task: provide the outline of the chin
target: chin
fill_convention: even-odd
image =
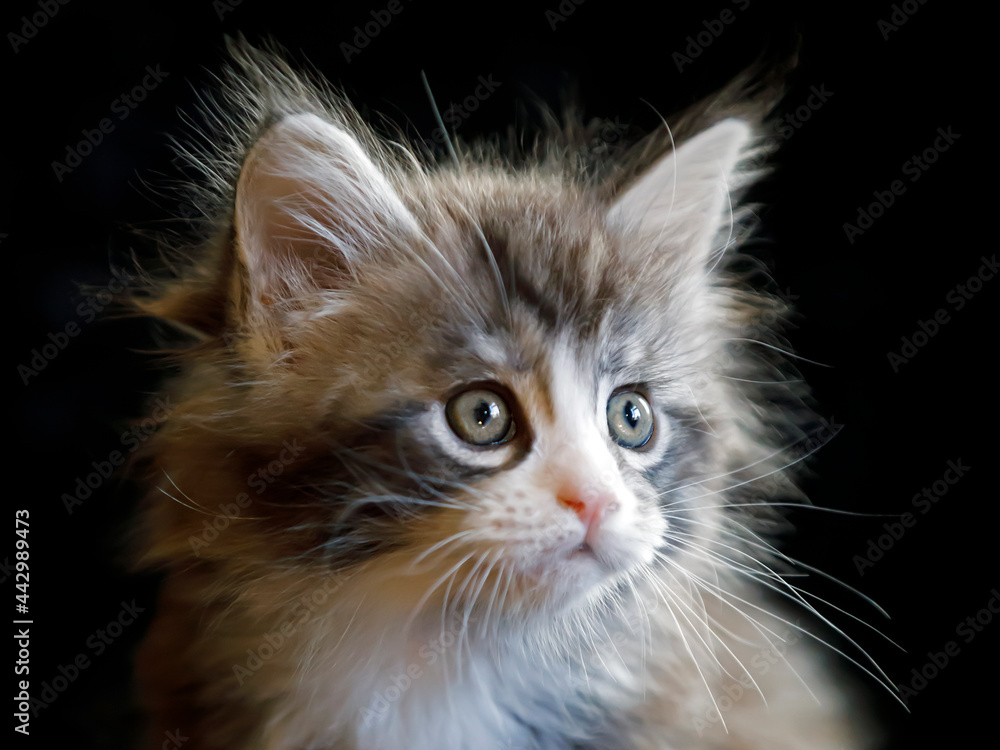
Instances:
[[[531,608],[557,613],[588,606],[603,599],[629,578],[637,568],[652,559],[653,551],[635,540],[631,545],[621,544],[613,546],[602,545],[596,550],[585,543],[547,556],[526,569],[522,575],[523,581],[522,601]]]

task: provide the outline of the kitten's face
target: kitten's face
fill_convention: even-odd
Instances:
[[[502,171],[407,175],[376,166],[351,134],[312,115],[290,117],[264,134],[245,162],[237,190],[234,229],[239,269],[228,301],[238,334],[231,339],[243,388],[226,397],[232,408],[219,418],[250,428],[254,447],[223,445],[225,455],[269,456],[266,445],[299,434],[309,445],[306,459],[288,469],[257,507],[259,539],[246,546],[271,545],[295,564],[373,570],[399,579],[411,607],[439,617],[443,605],[523,618],[601,599],[654,566],[682,558],[678,532],[710,537],[718,526],[716,505],[691,500],[689,481],[712,473],[720,446],[705,443],[720,384],[708,371],[717,349],[719,311],[708,271],[723,222],[727,178],[749,133],[743,124],[725,121],[658,162],[638,183],[608,204],[556,175],[520,177]]]
[[[573,342],[559,341],[532,371],[508,376],[506,388],[493,382],[479,383],[425,412],[421,427],[422,437],[458,464],[496,472],[470,483],[469,491],[459,494],[469,510],[445,511],[457,516],[443,526],[453,533],[454,543],[444,542],[450,556],[472,554],[503,574],[511,589],[502,605],[508,608],[559,607],[612,585],[637,566],[654,562],[654,551],[663,544],[666,522],[658,507],[655,469],[668,451],[672,436],[668,419],[643,386],[617,382]],[[508,410],[514,415],[508,443],[483,447],[469,445],[469,438],[491,428],[491,422],[502,420],[498,431],[504,430]],[[416,546],[439,543],[441,527],[434,524]]]
[[[366,563],[367,538],[389,543],[395,572],[412,577],[413,590],[427,590],[429,611],[440,611],[440,605],[494,607],[493,616],[554,611],[607,592],[665,550],[668,521],[660,505],[671,485],[699,463],[691,391],[683,382],[681,336],[668,299],[646,304],[645,297],[671,293],[635,261],[634,238],[614,232],[575,203],[572,195],[555,193],[547,210],[539,208],[540,195],[505,198],[499,193],[463,205],[474,221],[456,221],[437,211],[421,228],[458,275],[441,268],[430,273],[397,247],[394,262],[358,268],[358,286],[344,291],[333,312],[324,312],[321,294],[314,313],[287,336],[296,357],[288,383],[297,390],[302,423],[324,413],[330,453],[320,479],[338,488],[323,508],[332,536],[358,538],[358,550],[342,549],[351,562]],[[505,283],[498,283],[489,256],[504,268]],[[419,245],[411,250],[423,263],[435,262]],[[579,211],[571,231],[562,220]],[[456,198],[435,197],[445,207]]]

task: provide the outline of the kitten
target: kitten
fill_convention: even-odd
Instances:
[[[596,164],[568,138],[544,142],[529,157],[506,156],[498,145],[462,149],[438,165],[403,141],[381,140],[340,97],[296,74],[277,57],[241,46],[225,85],[226,115],[212,144],[191,157],[206,175],[199,201],[213,223],[175,278],[155,283],[136,303],[192,338],[169,389],[172,414],[145,451],[151,491],[141,517],[140,565],[166,571],[156,617],[139,656],[139,678],[151,719],[146,748],[159,748],[168,732],[186,737],[185,749],[354,750],[853,748],[866,744],[804,628],[763,596],[764,585],[792,592],[772,571],[781,558],[764,536],[779,520],[763,499],[795,495],[788,467],[802,454],[810,419],[794,386],[781,380],[772,327],[781,305],[747,286],[735,269],[748,213],[734,201],[755,176],[744,169],[756,142],[751,120],[718,119],[671,148],[669,133],[658,134],[615,163]]]

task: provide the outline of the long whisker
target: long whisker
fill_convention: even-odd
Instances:
[[[708,527],[719,530],[744,544],[748,544],[769,553],[793,566],[802,568],[827,580],[845,589],[868,603],[887,619],[891,619],[889,613],[870,597],[849,584],[824,571],[792,557],[766,541],[744,524],[733,518],[728,519],[742,529],[743,534],[724,528],[719,528],[710,524],[694,519],[688,518],[687,522]]]
[[[724,544],[716,540],[698,535],[674,531],[673,536],[690,538],[708,542],[714,545],[718,545],[744,556],[765,570],[756,570],[727,556],[712,551],[703,546],[697,545],[692,545],[727,564],[735,566],[742,572],[759,580],[767,587],[784,596],[790,596],[814,613],[818,614],[811,605],[806,603],[801,599],[802,595],[808,596],[834,609],[865,626],[894,646],[905,652],[902,647],[871,624],[821,597],[811,592],[799,588],[788,582],[787,575],[780,574],[774,571],[760,560],[747,552],[731,545]],[[779,582],[787,588],[791,594],[785,592],[763,579]]]
[[[432,553],[444,547],[460,540],[465,537],[474,533],[475,529],[466,529],[455,533],[436,543],[425,550],[412,560],[409,566],[411,569],[415,567]]]
[[[677,570],[684,575],[686,579],[694,585],[696,590],[703,589],[715,599],[729,607],[748,622],[764,639],[772,653],[777,653],[787,667],[811,697],[819,704],[820,702],[806,682],[788,660],[776,647],[774,643],[764,631],[773,635],[782,642],[786,642],[785,638],[775,633],[750,615],[710,590],[700,578],[682,567],[677,565]],[[747,645],[753,645],[743,639],[737,639]],[[671,577],[676,580],[671,570]]]
[[[737,341],[757,344],[779,352],[784,355],[822,367],[827,368],[831,368],[834,366],[816,361],[800,356],[772,344],[750,338],[740,337],[730,337],[722,341]]]
[[[218,516],[218,513],[208,510],[184,493],[164,469],[163,471],[164,475],[173,486],[188,502],[183,502],[159,486],[156,487],[160,492],[184,507],[197,512],[212,516]]]
[[[729,596],[746,605],[765,614],[786,625],[795,629],[842,656],[867,674],[889,692],[891,696],[905,708],[906,704],[898,695],[895,688],[889,679],[875,663],[876,668],[882,675],[877,674],[843,651],[810,631],[778,615],[748,601],[720,587],[715,587],[702,578],[702,583],[716,590],[722,599]],[[657,557],[671,565],[679,567],[676,562],[670,559],[668,555],[657,552]],[[874,662],[864,649],[854,643],[853,644],[869,661]],[[839,632],[835,625],[826,620],[827,624]]]
[[[470,559],[474,556],[475,553],[470,552],[451,567],[428,588],[415,605],[410,616],[404,625],[403,632],[407,634],[415,619],[420,615],[421,611],[436,589],[442,585],[446,580],[453,579],[458,570]]]
[[[724,729],[728,734],[728,727],[716,700],[714,693],[709,686],[708,681],[701,668],[699,659],[694,654],[684,632],[669,601],[666,601],[667,606],[667,610],[674,622],[676,627],[676,631],[680,636],[682,643],[699,675],[718,715]]]
[[[768,461],[784,453],[798,444],[809,436],[806,436],[774,450],[770,453],[745,465],[732,470],[693,481],[679,486],[669,487],[664,491],[658,494],[657,497],[661,498],[687,488],[699,485],[711,481],[724,478],[741,472]]]
[[[746,666],[725,642],[725,641],[717,636],[708,620],[703,617],[699,617],[694,609],[677,597],[679,603],[686,607],[694,617],[705,624],[707,630],[725,650],[747,676],[753,684],[766,707],[767,699],[763,691],[751,672]],[[724,672],[735,681],[739,682],[738,678],[730,673],[728,669],[721,665],[721,661],[716,657],[717,662],[722,666]]]
[[[719,490],[701,495],[697,495],[686,499],[687,502],[729,491],[744,485],[755,482],[777,473],[783,472],[807,458],[823,447],[839,433],[839,431],[826,441],[819,444],[808,451],[783,465],[765,473],[744,481],[728,486],[722,490]]]

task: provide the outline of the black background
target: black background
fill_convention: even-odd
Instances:
[[[130,232],[186,210],[166,188],[177,175],[168,138],[185,134],[181,112],[192,113],[223,58],[224,35],[271,36],[300,59],[308,59],[367,113],[379,113],[425,138],[435,127],[419,73],[425,70],[442,110],[472,94],[481,75],[502,84],[457,129],[463,139],[493,132],[518,121],[519,104],[536,95],[558,108],[561,94],[572,89],[587,115],[617,119],[635,132],[656,128],[658,112],[671,113],[720,88],[765,49],[781,49],[801,33],[803,53],[784,105],[790,114],[806,103],[813,85],[832,94],[784,138],[764,190],[762,258],[799,313],[789,337],[799,354],[833,367],[801,364],[823,415],[842,430],[812,458],[808,490],[816,506],[888,515],[882,518],[797,510],[789,551],[871,596],[892,615],[886,620],[859,598],[817,581],[811,589],[878,627],[907,651],[901,652],[841,614],[835,618],[871,652],[893,682],[909,684],[932,652],[955,640],[960,652],[902,708],[856,669],[888,731],[887,748],[958,746],[984,729],[993,744],[999,625],[990,623],[968,643],[955,629],[987,605],[1000,582],[995,563],[996,302],[1000,279],[992,279],[958,311],[947,296],[996,254],[991,222],[995,152],[976,109],[990,92],[981,58],[991,21],[984,11],[949,2],[792,5],[722,1],[642,7],[610,2],[469,5],[463,9],[409,1],[348,63],[341,49],[384,3],[123,3],[72,1],[24,31],[47,1],[16,5],[3,21],[4,124],[0,250],[9,266],[10,396],[15,417],[9,433],[17,449],[5,466],[9,537],[0,550],[4,598],[13,605],[14,508],[31,510],[32,691],[84,653],[91,663],[32,721],[30,742],[15,734],[17,746],[122,747],[135,722],[128,681],[131,652],[153,609],[151,581],[125,574],[117,541],[135,499],[134,487],[110,479],[68,515],[61,497],[121,444],[120,433],[156,386],[160,372],[140,350],[153,344],[147,325],[124,321],[84,322],[76,311],[82,283],[104,285],[110,269],[149,249]],[[913,508],[912,497],[945,475],[948,460],[960,460],[970,470],[927,514]],[[843,227],[897,179],[907,189],[852,243]],[[949,321],[895,372],[887,357],[942,308]],[[83,329],[43,370],[24,379],[23,365],[70,321]],[[133,600],[146,612],[98,657],[91,638]],[[907,510],[917,519],[877,562],[858,573],[858,558]],[[105,117],[115,128],[67,175],[53,169]],[[905,163],[934,144],[940,127],[961,136],[914,182]],[[142,82],[148,65],[168,73],[123,120],[113,102]],[[727,7],[735,19],[680,70],[676,58]],[[903,7],[916,11],[895,31],[878,26]]]

